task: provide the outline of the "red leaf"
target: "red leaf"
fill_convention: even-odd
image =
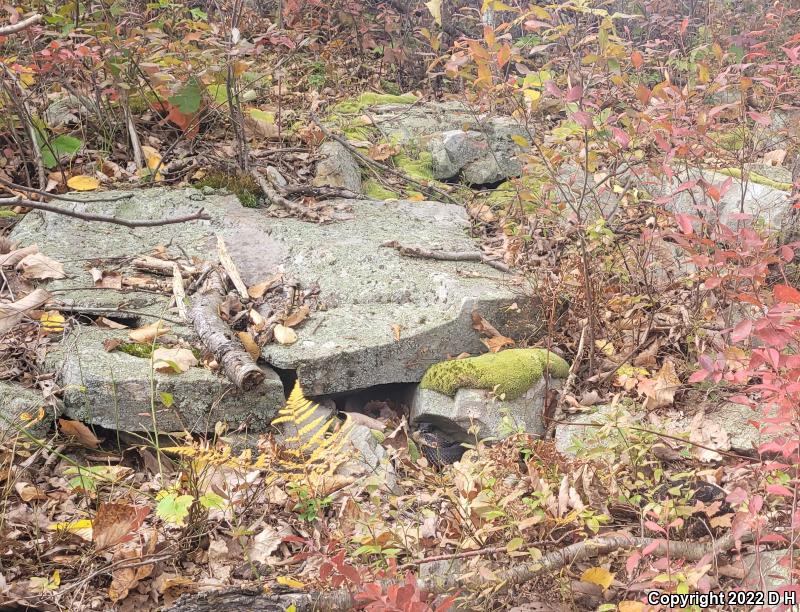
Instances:
[[[800,304],[800,291],[788,285],[778,284],[773,288],[773,297],[778,302],[786,302],[796,304]]]
[[[771,494],[788,497],[793,497],[793,492],[785,486],[777,484],[770,484],[766,486],[766,492]]]
[[[691,235],[693,232],[692,219],[690,216],[683,214],[676,214],[675,218],[682,232],[687,235]]]
[[[682,21],[680,25],[680,34],[683,35],[685,34],[688,28],[688,17],[685,17]]]
[[[751,111],[747,113],[750,118],[755,122],[765,127],[771,125],[771,117],[768,115],[754,111]]]
[[[730,335],[731,342],[738,343],[748,338],[752,330],[753,325],[753,321],[748,319],[749,320],[743,320],[734,327]]]
[[[567,94],[566,99],[567,102],[574,102],[578,100],[582,97],[583,93],[583,89],[581,85],[577,85],[570,88]]]
[[[642,555],[644,556],[648,555],[653,552],[657,549],[660,543],[658,540],[656,540],[647,545],[642,551]]]
[[[627,149],[630,143],[630,139],[627,133],[620,129],[616,127],[612,127],[612,131],[614,138],[619,145],[623,148]]]
[[[644,525],[649,529],[657,532],[666,535],[666,530],[656,523],[652,521],[645,521]]]
[[[781,256],[786,263],[788,263],[792,261],[794,257],[794,250],[789,246],[783,245],[780,250]]]
[[[586,129],[593,129],[593,121],[591,116],[587,113],[583,111],[577,111],[573,113],[573,119],[580,125]]]
[[[635,69],[639,69],[643,64],[643,58],[642,54],[638,51],[634,51],[631,55],[631,61]]]

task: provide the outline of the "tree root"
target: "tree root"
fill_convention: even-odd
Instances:
[[[380,245],[383,247],[390,247],[395,249],[403,256],[425,259],[429,259],[443,261],[462,261],[479,262],[505,273],[512,273],[512,270],[507,265],[480,252],[431,250],[416,246],[405,246],[396,241],[389,241]]]

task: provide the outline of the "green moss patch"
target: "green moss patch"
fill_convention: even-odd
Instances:
[[[382,94],[370,92],[365,92],[356,99],[342,102],[334,106],[332,110],[335,113],[357,113],[368,107],[389,104],[413,104],[418,101],[417,97],[411,94],[398,95],[390,94]]]
[[[749,181],[779,190],[786,191],[791,191],[792,187],[792,183],[776,181],[752,171],[748,172]],[[714,171],[718,173],[736,178],[741,178],[742,174],[740,168],[721,168]]]
[[[208,173],[199,181],[194,185],[199,189],[206,187],[210,187],[216,189],[226,189],[238,197],[241,204],[246,207],[253,208],[258,207],[262,196],[260,188],[253,177],[245,174],[229,173],[214,170]]]
[[[139,343],[127,342],[119,345],[116,349],[117,351],[139,358],[150,358],[155,348],[159,348],[157,344],[154,348],[151,343]]]
[[[383,186],[376,179],[368,179],[362,183],[362,190],[367,197],[373,200],[382,200],[399,199],[400,195],[396,192]]]
[[[421,382],[421,388],[433,390],[452,397],[461,388],[493,390],[505,399],[510,400],[520,397],[538,381],[545,371],[556,378],[566,378],[570,367],[564,359],[545,349],[533,349],[511,349],[497,353],[489,353],[474,357],[443,362],[433,365],[425,374]]]
[[[399,153],[391,158],[395,166],[411,178],[421,181],[434,181],[432,171],[432,155],[428,152],[421,152],[417,157],[413,157],[405,153]]]

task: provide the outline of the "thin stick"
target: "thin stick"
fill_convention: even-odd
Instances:
[[[436,194],[450,202],[458,204],[459,202],[446,192],[433,185],[427,185],[409,176],[405,173],[376,161],[364,155],[354,147],[345,139],[337,135],[331,133],[322,123],[314,113],[311,113],[311,118],[327,138],[334,140],[343,146],[365,164],[373,166],[397,177],[408,183],[415,185],[426,191]]]
[[[0,205],[17,205],[62,215],[88,221],[108,223],[119,225],[131,228],[144,227],[154,227],[187,222],[197,220],[210,220],[211,218],[202,208],[196,212],[188,215],[161,219],[139,220],[127,220],[112,216],[84,213],[30,200],[18,196],[13,198],[0,198]]]
[[[395,249],[403,256],[425,259],[430,259],[444,261],[464,261],[479,262],[505,273],[512,273],[512,271],[507,265],[488,256],[481,252],[430,250],[415,246],[405,246],[396,241],[389,241],[379,245],[383,247],[390,247]]]
[[[76,203],[109,202],[114,202],[132,198],[134,194],[129,192],[124,193],[113,196],[104,197],[80,198],[76,198],[72,196],[55,194],[42,190],[17,184],[0,178],[0,184],[12,190],[17,190],[40,195],[45,196],[51,199]]]
[[[320,215],[314,211],[298,203],[289,200],[278,193],[260,173],[253,169],[251,174],[258,184],[267,199],[272,203],[285,209],[301,218],[316,221],[321,221],[322,219]]]
[[[557,421],[560,417],[566,397],[574,383],[579,366],[583,355],[585,338],[588,325],[584,325],[582,329],[576,354],[569,372],[568,376],[559,396],[556,406],[553,412],[552,419],[548,422],[544,438],[546,439],[551,438],[554,432]]]
[[[249,296],[247,288],[240,275],[232,259],[222,236],[217,233],[217,249],[220,262],[237,291],[244,300],[249,300]]]
[[[39,23],[42,19],[42,14],[35,14],[27,18],[14,24],[0,27],[0,36],[5,36],[19,32]]]
[[[173,263],[173,273],[172,278],[173,294],[180,319],[184,321],[188,319],[188,315],[186,302],[186,298],[180,266],[176,263]]]

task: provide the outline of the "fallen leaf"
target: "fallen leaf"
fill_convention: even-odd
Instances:
[[[401,338],[401,332],[403,328],[401,325],[397,324],[392,324],[391,329],[392,329],[392,333],[395,341],[399,341]]]
[[[304,583],[287,576],[279,576],[275,579],[277,583],[294,589],[301,589],[305,587]]]
[[[633,600],[624,600],[619,602],[618,607],[618,612],[644,612],[646,608],[642,602]]]
[[[104,549],[116,544],[132,540],[134,534],[151,510],[146,506],[138,506],[122,503],[101,503],[92,524],[93,528],[93,541],[98,550]]]
[[[67,181],[67,185],[72,189],[76,191],[91,191],[95,190],[99,187],[100,183],[96,178],[85,175],[77,175],[70,177]]]
[[[646,397],[644,404],[645,410],[652,410],[673,404],[675,394],[680,387],[681,383],[676,373],[674,364],[671,360],[667,359],[654,379],[639,382],[639,389],[643,392]]]
[[[122,345],[123,340],[119,338],[106,338],[103,342],[103,347],[106,352],[113,352],[121,343]]]
[[[93,267],[90,271],[93,278],[95,287],[114,289],[122,289],[122,275],[118,272],[113,272],[103,271]]]
[[[42,329],[45,334],[50,333],[59,333],[64,331],[65,318],[59,311],[46,311],[39,319]]]
[[[165,325],[162,321],[157,321],[157,322],[143,326],[129,332],[129,337],[133,342],[140,343],[152,343],[156,338],[169,332],[170,328]]]
[[[152,353],[153,365],[154,370],[163,373],[182,373],[197,365],[198,361],[190,349],[182,348],[171,348],[159,347]]]
[[[54,523],[48,526],[48,529],[52,531],[64,531],[76,535],[87,542],[92,541],[93,533],[93,527],[91,519],[80,519],[80,520],[60,522]]]
[[[26,296],[12,303],[0,304],[0,335],[17,325],[26,315],[30,311],[40,306],[49,300],[51,296],[47,291],[41,288],[38,288]]]
[[[296,332],[292,328],[279,324],[274,327],[274,336],[277,342],[283,345],[289,345],[295,343],[298,338]]]
[[[280,283],[283,277],[283,274],[276,274],[271,277],[248,288],[247,291],[248,295],[253,299],[260,299],[267,291]]]
[[[304,304],[290,315],[284,320],[283,325],[289,327],[293,327],[297,325],[307,318],[310,312],[309,306]]]
[[[489,338],[481,338],[481,342],[493,353],[497,353],[505,346],[513,346],[515,343],[513,339],[503,336],[497,336]]]
[[[104,317],[99,317],[95,319],[95,323],[98,327],[110,329],[126,329],[129,327],[123,324]]]
[[[503,335],[476,311],[472,311],[472,327],[481,334],[488,336],[488,338],[481,338],[481,342],[493,353],[499,352],[502,347],[515,344],[514,340]]]
[[[237,332],[237,336],[245,349],[254,361],[258,360],[261,354],[261,349],[249,332],[241,331],[243,332]]]
[[[63,265],[41,253],[34,253],[27,256],[16,265],[16,269],[21,272],[24,277],[32,280],[55,279],[60,279],[65,278]]]
[[[161,166],[162,156],[156,149],[150,146],[145,145],[140,148],[144,154],[147,167],[151,172],[154,171]],[[159,171],[156,175],[155,180],[159,181],[163,180],[163,176]]]
[[[34,500],[41,501],[48,499],[45,493],[36,486],[30,483],[21,481],[14,484],[14,488],[20,498],[26,503]]]
[[[279,529],[269,524],[260,532],[253,537],[248,552],[247,558],[252,562],[258,562],[264,564],[269,563],[273,554],[278,548],[282,542],[284,537],[292,534],[291,529],[285,525]]]
[[[73,437],[82,445],[92,448],[97,448],[101,442],[86,425],[78,421],[63,419],[59,419],[58,422],[62,432],[64,435]]]
[[[606,569],[602,567],[593,567],[584,571],[580,580],[601,586],[605,590],[609,588],[614,579],[614,575]]]
[[[763,159],[765,165],[774,166],[782,166],[787,155],[787,151],[783,149],[778,149],[771,151],[764,154]]]

